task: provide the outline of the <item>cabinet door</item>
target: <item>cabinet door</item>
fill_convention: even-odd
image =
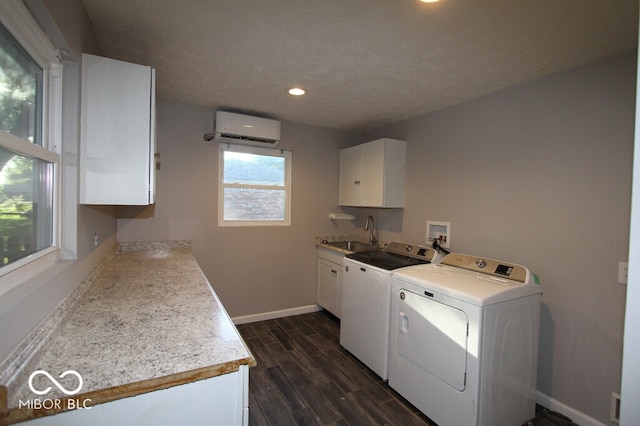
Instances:
[[[391,275],[377,271],[369,267],[353,262],[347,257],[344,262],[345,268],[342,286],[342,314],[340,328],[340,344],[385,380],[388,378],[388,359],[390,316],[390,295]]]
[[[153,159],[155,147],[155,71],[149,67],[85,54],[82,58],[81,152],[80,167],[80,202],[84,204],[146,205],[154,203],[154,174]]]
[[[124,425],[174,425],[187,424],[191,426],[229,425],[240,426],[248,425],[249,416],[248,405],[248,391],[249,367],[242,364],[237,371],[181,385],[98,404],[88,404],[87,409],[76,409],[34,419],[24,423],[33,426],[49,426]],[[77,398],[81,408],[85,399]],[[215,419],[211,416],[215,412]],[[185,416],[189,419],[185,423]]]
[[[324,259],[318,258],[317,261],[317,303],[340,319],[340,301],[342,265],[335,264]]]
[[[350,206],[356,206],[360,205],[360,195],[362,160],[362,152],[361,145],[340,150],[339,187],[339,205]]]
[[[385,155],[385,139],[382,139],[361,145],[361,161],[362,165],[360,174],[361,183],[359,186],[359,197],[360,205],[382,207],[384,206],[384,185],[385,163],[384,159]]]
[[[344,206],[371,207],[404,207],[405,146],[405,141],[384,138],[341,150],[340,159],[339,205]]]

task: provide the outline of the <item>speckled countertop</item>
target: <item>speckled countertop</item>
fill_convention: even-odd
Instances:
[[[240,365],[255,365],[255,361],[194,259],[188,244],[148,244],[123,245],[70,307],[64,307],[67,311],[62,326],[56,326],[55,335],[43,349],[38,356],[37,365],[23,372],[29,375],[34,369],[43,369],[57,376],[69,369],[78,371],[84,381],[81,392],[73,397],[90,396],[94,404],[237,371]],[[0,406],[0,424],[9,423],[8,418],[14,416],[25,417],[25,407],[18,409],[19,401],[35,397],[23,375],[13,373],[14,383],[7,383],[8,414],[3,419]],[[43,389],[52,384],[42,374],[32,381],[35,389]],[[54,386],[46,398],[60,398],[65,396]],[[72,389],[78,385],[75,381],[65,387]],[[43,413],[33,413],[26,418],[38,416]],[[66,380],[76,380],[70,376]]]

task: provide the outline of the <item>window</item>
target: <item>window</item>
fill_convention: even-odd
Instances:
[[[254,147],[224,144],[220,144],[219,214],[219,226],[290,225],[291,185],[291,152],[283,150],[258,148]]]
[[[0,123],[1,129],[29,142],[42,145],[41,135],[42,121],[41,117],[42,107],[43,83],[42,85],[43,70],[17,42],[4,26],[0,26]]]
[[[61,107],[54,105],[59,102],[60,84],[60,65],[53,47],[19,1],[7,1],[0,4],[0,271],[0,294],[20,283],[17,275],[23,280],[40,272],[56,260],[56,176],[59,156],[55,151],[59,134],[53,130],[59,128],[59,118],[53,111],[59,112]]]

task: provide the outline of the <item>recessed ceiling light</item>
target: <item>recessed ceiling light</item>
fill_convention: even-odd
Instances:
[[[419,0],[420,2],[427,3],[434,3],[440,1],[438,0]]]
[[[296,87],[289,89],[288,92],[290,95],[297,96],[301,96],[305,94],[306,93],[304,89]]]

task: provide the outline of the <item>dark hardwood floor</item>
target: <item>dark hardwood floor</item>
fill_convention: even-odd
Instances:
[[[431,421],[407,402],[368,368],[339,345],[339,320],[324,311],[307,314],[239,325],[238,329],[257,360],[258,365],[250,369],[250,394],[249,405],[251,425],[404,425],[435,425]]]

